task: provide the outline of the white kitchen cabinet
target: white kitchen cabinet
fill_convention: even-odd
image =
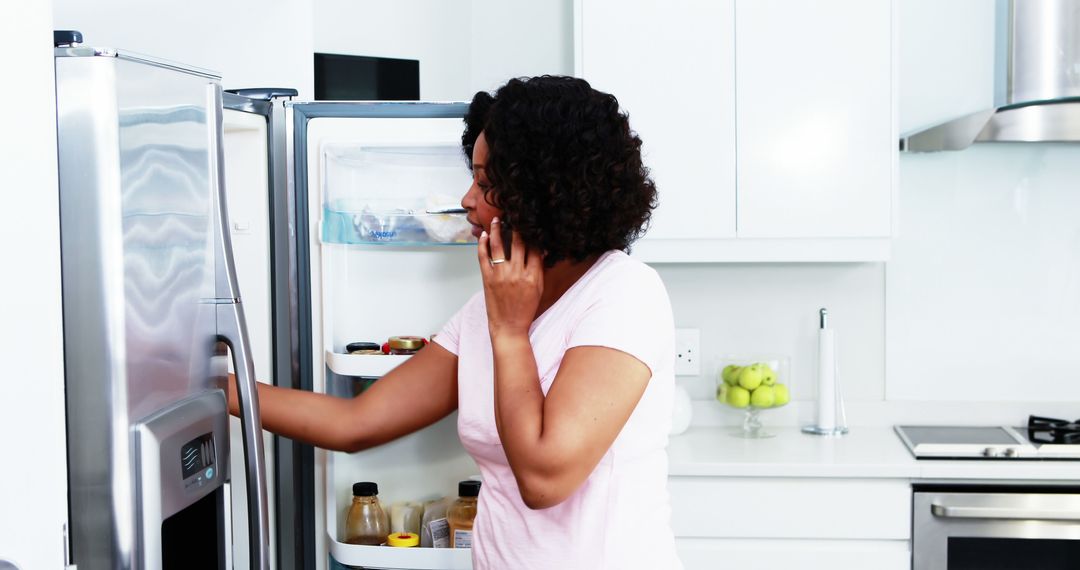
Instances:
[[[577,0],[577,74],[589,81],[594,88],[617,95],[621,107],[629,113],[631,127],[641,135],[643,157],[658,187],[660,205],[654,216],[647,240],[734,238],[735,234],[735,79],[734,0],[707,2],[692,0]]]
[[[893,88],[893,0],[831,0],[809,3],[792,0],[725,0],[721,2],[576,0],[576,72],[599,89],[616,93],[643,141],[644,158],[657,182],[661,200],[650,231],[634,250],[641,259],[652,262],[739,261],[872,261],[888,259],[896,157],[896,137]]]
[[[673,527],[680,556],[687,570],[726,567],[750,567],[760,569],[820,568],[832,570],[876,568],[897,570],[910,567],[911,489],[908,479],[773,477],[693,477],[673,476],[669,480]]]
[[[752,568],[756,570],[882,570],[911,570],[911,557],[907,541],[846,540],[783,540],[761,539],[688,539],[676,538],[676,547],[685,570],[712,570],[718,568]]]
[[[736,21],[736,59],[738,236],[760,238],[829,238],[886,237],[890,236],[893,170],[897,152],[897,138],[894,127],[892,71],[892,4],[890,0],[831,0],[812,2],[793,0],[755,0],[738,2]]]

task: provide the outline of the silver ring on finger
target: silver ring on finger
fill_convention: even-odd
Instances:
[[[500,259],[491,259],[490,262],[493,266],[498,264],[503,263],[507,260],[503,258],[498,258]]]

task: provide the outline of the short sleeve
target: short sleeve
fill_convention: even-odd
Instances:
[[[468,312],[478,300],[483,301],[482,294],[479,293],[474,296],[453,315],[436,335],[433,340],[454,355],[459,355],[460,347],[462,326]]]
[[[580,319],[570,332],[567,349],[579,346],[602,346],[628,353],[647,365],[652,372],[656,373],[663,359],[674,354],[674,324],[669,297],[661,279],[653,269],[643,264],[634,264],[622,268],[603,283],[596,293],[595,299],[583,313]]]

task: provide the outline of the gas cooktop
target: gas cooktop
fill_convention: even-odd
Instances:
[[[895,430],[912,454],[919,459],[1080,459],[1080,421],[1074,422],[1036,416],[1030,416],[1027,427],[989,426],[896,426]]]

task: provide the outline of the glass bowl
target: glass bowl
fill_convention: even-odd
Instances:
[[[790,377],[790,361],[788,357],[779,355],[752,355],[748,356],[728,356],[720,358],[720,365],[716,380],[716,399],[723,405],[731,408],[745,411],[742,427],[733,434],[740,437],[751,438],[767,438],[776,435],[767,431],[763,427],[760,415],[762,411],[781,407],[789,403],[791,394]]]

